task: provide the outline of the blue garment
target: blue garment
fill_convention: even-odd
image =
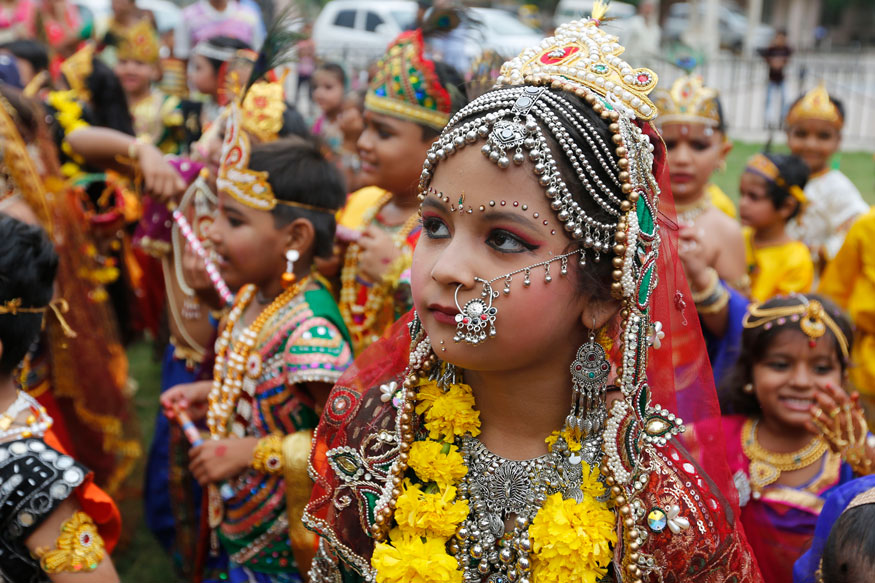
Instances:
[[[810,549],[795,562],[793,572],[793,583],[815,583],[816,579],[815,574],[819,566],[826,542],[834,524],[855,497],[865,491],[875,488],[875,475],[871,475],[852,480],[834,488],[829,492],[816,524],[814,536]]]
[[[728,316],[726,329],[722,337],[718,337],[710,332],[703,326],[702,328],[708,354],[711,363],[715,384],[719,388],[723,378],[735,364],[739,356],[741,345],[741,337],[743,330],[742,322],[750,300],[723,282],[724,287],[729,291],[730,297],[728,305]]]
[[[302,577],[297,573],[290,573],[270,574],[254,571],[226,559],[227,563],[226,568],[222,570],[223,575],[218,579],[205,579],[203,583],[302,583]]]
[[[176,528],[171,497],[170,477],[171,465],[171,437],[169,421],[160,410],[157,415],[153,437],[148,456],[145,479],[144,492],[145,519],[148,527],[166,551],[173,553],[176,532]],[[185,361],[174,357],[174,345],[168,345],[163,359],[161,385],[161,393],[176,385],[197,381],[196,370],[189,370]],[[200,488],[194,483],[194,491],[195,508],[200,509]]]

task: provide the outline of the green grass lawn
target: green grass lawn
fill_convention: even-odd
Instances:
[[[142,495],[129,496],[121,504],[128,540],[125,547],[113,555],[123,583],[170,583],[176,580],[170,559],[157,544],[143,522]],[[144,452],[148,450],[158,406],[158,398],[160,387],[160,364],[153,358],[152,345],[146,341],[133,345],[128,352],[131,365],[131,374],[139,382],[139,390],[134,398],[144,444]],[[855,152],[842,154],[839,158],[840,169],[852,180],[870,204],[875,204],[875,164],[871,153]],[[714,180],[733,200],[737,200],[739,179],[748,158],[762,149],[762,145],[736,142],[727,162],[727,170],[715,174]],[[142,483],[145,461],[143,460],[133,483],[139,488]]]
[[[838,155],[835,160],[838,164],[838,168],[853,182],[860,191],[864,199],[871,205],[875,204],[875,163],[872,152],[845,152]],[[754,154],[762,150],[762,144],[735,142],[727,161],[727,167],[725,171],[715,173],[713,180],[723,191],[736,202],[738,198],[738,188],[740,177],[743,172],[746,161]],[[775,147],[776,152],[789,153],[785,146]]]

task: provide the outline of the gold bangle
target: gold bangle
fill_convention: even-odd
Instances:
[[[46,573],[51,574],[67,572],[89,572],[95,570],[105,557],[105,550],[103,538],[98,534],[96,525],[89,515],[81,511],[77,511],[61,525],[61,531],[53,549],[39,548],[35,550],[34,554],[40,561],[40,566]]]
[[[691,289],[692,300],[697,304],[702,302],[707,299],[715,293],[720,282],[719,276],[716,270],[712,267],[707,268],[711,280],[705,290],[698,292],[693,292]]]
[[[730,293],[726,288],[721,286],[722,290],[722,293],[717,300],[707,305],[697,304],[696,308],[699,314],[708,315],[718,313],[725,308],[729,301],[730,297]]]
[[[281,474],[283,470],[282,455],[282,436],[278,434],[273,434],[259,439],[253,454],[253,458],[250,465],[254,470],[264,473],[271,474]]]

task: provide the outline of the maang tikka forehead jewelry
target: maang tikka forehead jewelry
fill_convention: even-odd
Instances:
[[[454,341],[458,343],[463,341],[469,344],[476,345],[497,334],[495,325],[498,309],[492,304],[501,294],[493,289],[493,284],[500,280],[504,281],[503,295],[510,295],[510,286],[515,275],[524,274],[523,284],[527,288],[531,283],[531,272],[540,267],[545,267],[544,282],[549,283],[553,280],[550,270],[550,265],[556,261],[560,261],[560,275],[565,276],[568,272],[568,257],[585,252],[582,248],[516,270],[489,280],[475,277],[474,281],[483,285],[480,296],[470,300],[463,306],[459,304],[459,292],[464,284],[458,284],[454,296],[454,301],[459,312],[456,316],[457,330]]]

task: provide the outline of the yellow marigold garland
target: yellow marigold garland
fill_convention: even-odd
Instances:
[[[395,506],[394,520],[398,525],[389,532],[389,542],[376,544],[371,563],[376,572],[376,583],[422,583],[439,582],[462,583],[463,575],[455,557],[447,552],[446,543],[470,513],[467,501],[457,499],[457,483],[468,473],[454,440],[466,434],[477,436],[480,431],[480,421],[471,387],[461,384],[450,385],[445,391],[434,381],[422,380],[418,388],[416,413],[423,416],[425,429],[431,439],[412,443],[409,455],[409,467],[421,484],[406,478]],[[591,468],[583,461],[582,502],[566,499],[559,492],[551,495],[533,519],[529,532],[533,545],[533,576],[538,583],[569,581],[594,583],[606,574],[612,555],[612,545],[616,544],[615,516],[606,503],[598,500],[606,493],[597,467]],[[550,450],[561,436],[573,452],[582,448],[578,436],[564,430],[552,433],[546,440]]]
[[[65,137],[79,129],[90,126],[83,118],[83,110],[73,91],[51,91],[48,96],[47,101],[56,112],[55,119],[63,131]],[[80,167],[84,162],[83,158],[74,152],[65,138],[61,144],[61,150],[71,159],[62,165],[61,170],[62,174],[68,178],[73,178],[82,172]]]

